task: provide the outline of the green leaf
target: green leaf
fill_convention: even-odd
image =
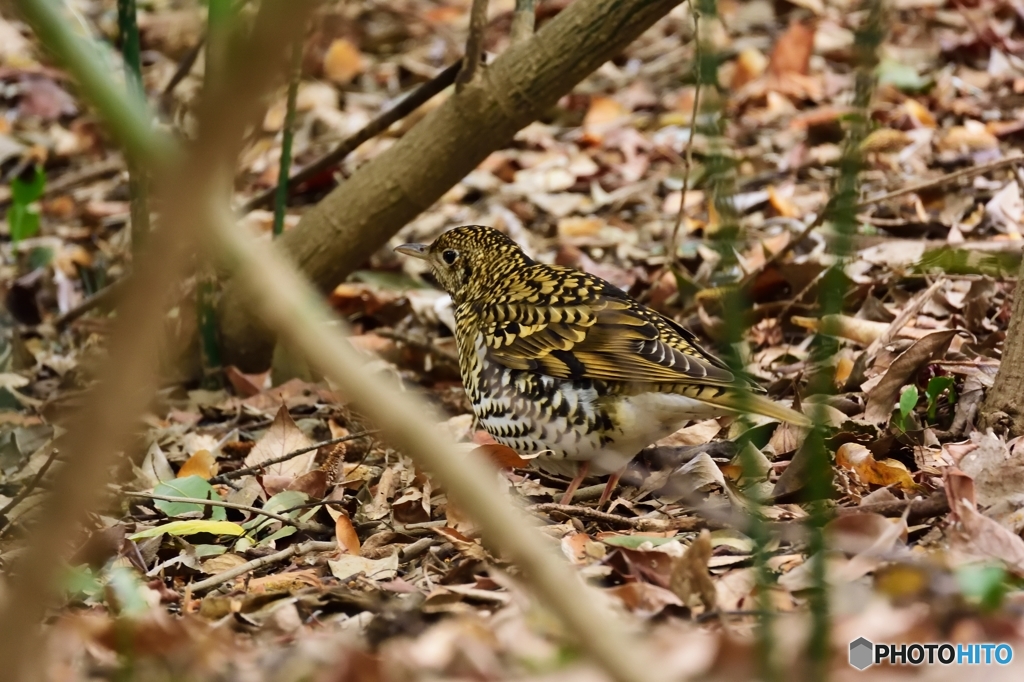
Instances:
[[[308,496],[302,492],[291,490],[285,490],[273,496],[264,503],[263,508],[266,511],[287,516],[292,519],[296,514],[305,510],[295,510],[292,508],[302,505],[308,500]],[[285,510],[292,509],[294,510],[285,514]]]
[[[21,241],[32,237],[39,233],[40,225],[40,217],[37,211],[27,205],[21,204],[13,204],[8,213],[8,218],[11,241],[16,244]]]
[[[954,388],[955,380],[952,376],[938,376],[930,379],[926,388],[927,406],[927,413],[930,421],[935,421],[937,414],[937,402],[942,393],[948,390],[949,394],[949,403],[954,404],[956,400],[956,396]]]
[[[975,565],[962,566],[957,572],[956,576],[961,590],[965,597],[977,602],[984,611],[991,611],[997,609],[1001,604],[1004,596],[1007,592],[1006,573],[1002,567],[993,565]]]
[[[207,481],[198,476],[190,476],[163,482],[154,488],[154,493],[159,495],[200,499],[220,500],[221,498]],[[211,510],[209,516],[214,520],[221,521],[226,520],[226,510],[222,507],[210,507],[196,503],[173,502],[158,500],[154,505],[167,515],[172,517],[196,512],[205,513],[206,508]]]
[[[879,85],[889,84],[904,92],[912,93],[921,92],[930,88],[933,82],[931,79],[920,76],[915,68],[892,60],[884,59],[878,66],[876,71]]]
[[[156,527],[143,530],[131,535],[130,539],[134,540],[158,536],[164,534],[179,536],[184,536],[202,533],[237,536],[245,534],[245,529],[235,523],[227,521],[219,521],[204,519],[190,519],[170,522]]]
[[[39,165],[35,165],[32,177],[26,179],[18,176],[14,177],[11,183],[11,194],[13,204],[25,206],[39,200],[43,196],[46,178],[45,172]]]
[[[76,567],[69,567],[63,574],[61,578],[64,590],[70,597],[81,598],[91,598],[102,594],[103,586],[98,577],[88,565],[84,564]]]
[[[904,420],[912,413],[919,399],[919,393],[916,386],[910,384],[903,392],[900,398],[899,405],[900,413]]]
[[[120,612],[129,616],[137,616],[146,612],[151,608],[141,590],[142,584],[135,571],[124,566],[115,566],[109,571],[107,583],[116,600]]]

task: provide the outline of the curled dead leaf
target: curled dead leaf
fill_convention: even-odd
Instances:
[[[182,466],[177,474],[177,478],[184,478],[190,476],[198,476],[206,480],[208,480],[217,474],[218,466],[216,460],[209,450],[202,449],[195,452]]]
[[[892,459],[876,460],[870,450],[864,446],[857,443],[846,443],[839,447],[836,453],[836,462],[838,466],[856,472],[861,480],[867,484],[883,486],[898,485],[906,491],[916,491],[921,488],[912,479],[909,471],[903,463]]]

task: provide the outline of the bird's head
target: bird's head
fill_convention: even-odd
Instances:
[[[404,244],[395,248],[397,252],[427,261],[433,275],[444,290],[451,295],[456,304],[483,296],[491,291],[515,271],[533,263],[515,242],[494,228],[482,226],[461,226],[443,233],[431,244]]]

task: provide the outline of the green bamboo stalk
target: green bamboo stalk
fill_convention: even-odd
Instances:
[[[824,210],[838,236],[833,248],[838,261],[822,278],[819,301],[822,315],[841,313],[845,294],[843,265],[851,254],[852,237],[857,231],[857,206],[859,195],[859,173],[862,167],[861,145],[868,132],[868,110],[875,87],[875,72],[878,62],[878,51],[884,36],[884,9],[881,0],[864,0],[866,17],[855,33],[855,54],[857,67],[854,98],[854,112],[850,117],[832,200]],[[826,547],[822,530],[828,519],[825,501],[831,496],[831,459],[824,441],[824,431],[819,426],[810,434],[808,444],[812,458],[809,468],[808,492],[812,500],[809,519],[811,533],[808,550],[813,559],[812,570],[813,589],[809,601],[812,617],[812,632],[808,647],[808,654],[811,664],[810,679],[827,680],[829,666],[831,626],[826,565]],[[825,360],[839,351],[839,341],[833,337],[820,335],[816,360]],[[834,391],[831,383],[823,380],[821,385],[813,387],[813,392],[824,394]],[[815,410],[815,420],[819,421],[820,410]]]
[[[217,302],[219,290],[216,273],[208,262],[202,261],[198,264],[196,276],[196,309],[203,388],[216,389],[223,385],[221,342],[217,317]],[[209,0],[208,7],[204,83],[204,91],[208,92],[222,82],[231,35],[232,23],[235,13],[235,6],[231,0]],[[214,190],[220,193],[231,193],[231,177],[224,177],[223,186]]]
[[[692,161],[692,141],[698,130],[712,141],[709,155],[705,156],[703,181],[709,192],[710,202],[718,215],[719,229],[710,240],[726,264],[735,262],[733,243],[739,233],[739,221],[733,198],[735,191],[735,164],[725,148],[724,127],[725,121],[721,111],[722,91],[717,72],[718,59],[710,30],[699,31],[701,21],[713,21],[717,16],[716,0],[690,0],[694,19],[696,48],[693,68],[696,82],[694,114],[691,124],[691,136],[685,152],[686,174],[680,211],[673,234],[672,261],[676,258],[675,241],[682,214]],[[775,578],[768,564],[769,553],[767,549],[771,536],[760,510],[764,502],[755,485],[744,492],[751,504],[747,533],[754,543],[753,558],[758,598],[756,636],[757,679],[774,682],[780,678],[774,663],[774,616],[770,597]],[[738,288],[730,288],[721,302],[726,341],[731,350],[744,341],[746,310],[750,308],[745,293]],[[752,446],[741,446],[740,462],[746,481],[757,481],[759,474]],[[726,361],[738,375],[743,369],[743,360],[740,354],[731,352],[725,355]],[[749,416],[744,410],[739,417],[740,425],[749,425]],[[703,87],[712,96],[699,97]]]
[[[275,198],[275,205],[273,227],[273,234],[275,238],[283,233],[285,217],[288,199],[296,109],[297,92],[301,77],[302,43],[297,43],[293,46],[292,63],[292,75],[289,83],[286,107],[286,113],[282,135],[282,144],[278,179]]]
[[[121,49],[125,67],[125,78],[129,92],[134,91],[144,102],[146,97],[141,68],[140,43],[135,0],[118,0],[117,5]],[[130,160],[128,162],[132,248],[133,254],[137,255],[146,243],[150,227],[148,192],[148,181],[145,170],[137,162]]]

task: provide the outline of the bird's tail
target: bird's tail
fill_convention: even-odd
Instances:
[[[740,413],[755,413],[799,426],[809,428],[814,424],[808,416],[784,406],[766,397],[745,391],[735,391],[731,390],[714,397],[701,396],[701,399],[709,403]]]

